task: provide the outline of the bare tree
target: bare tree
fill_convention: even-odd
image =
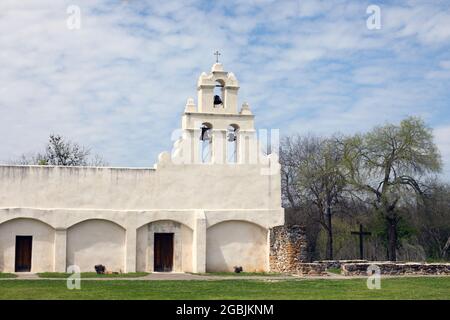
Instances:
[[[430,181],[427,186],[429,186],[417,200],[414,208],[409,209],[415,214],[413,218],[416,226],[419,231],[419,238],[424,247],[427,252],[427,256],[432,258],[439,259],[446,258],[450,248],[450,185],[434,181]]]
[[[104,166],[108,164],[99,156],[95,155],[91,157],[91,153],[90,149],[73,142],[59,135],[51,134],[45,149],[45,153],[39,153],[29,156],[23,155],[17,160],[11,162],[15,164],[26,165],[46,165],[69,166]]]
[[[327,139],[311,136],[302,137],[298,136],[288,137],[284,138],[281,144],[281,154],[280,159],[282,166],[282,186],[284,201],[290,208],[299,208],[303,206],[313,205],[318,210],[308,210],[326,232],[327,236],[327,244],[326,255],[327,259],[333,259],[333,235],[332,220],[333,208],[338,202],[342,194],[345,183],[344,177],[340,172],[340,168],[341,156],[337,147],[335,138]]]

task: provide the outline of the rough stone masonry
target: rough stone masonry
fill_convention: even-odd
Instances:
[[[303,227],[299,225],[286,225],[282,226],[278,226],[270,229],[270,253],[269,257],[270,271],[274,272],[298,274],[299,275],[318,275],[326,273],[326,265],[315,263],[307,263],[307,244],[305,231]]]
[[[367,275],[368,266],[374,265],[380,268],[380,273],[384,275],[450,275],[450,263],[427,263],[405,262],[407,263],[385,261],[383,262],[350,263],[341,264],[341,273],[347,276],[360,275]]]

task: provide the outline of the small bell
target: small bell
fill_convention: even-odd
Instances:
[[[214,106],[223,104],[222,100],[221,100],[220,96],[216,95],[214,97]]]
[[[200,140],[203,141],[209,140],[211,139],[210,134],[210,128],[206,126],[202,126],[201,129],[201,135]]]
[[[236,141],[236,136],[235,132],[231,132],[229,133],[228,134],[228,142],[232,142]]]

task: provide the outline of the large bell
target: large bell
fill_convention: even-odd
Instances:
[[[214,105],[219,105],[223,103],[220,97],[221,96],[215,95],[214,98]]]

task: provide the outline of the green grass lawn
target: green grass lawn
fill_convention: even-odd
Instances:
[[[201,280],[182,281],[104,280],[100,281],[88,280],[81,283],[81,290],[67,290],[66,281],[60,280],[0,280],[0,299],[174,299],[316,299],[450,299],[450,277],[423,277],[405,278],[396,278],[382,279],[380,290],[367,290],[365,279],[334,280],[249,280]]]
[[[328,268],[327,271],[331,273],[338,274],[340,275],[341,273],[341,268]]]
[[[85,272],[81,273],[81,278],[133,278],[142,277],[147,275],[150,273],[144,272],[125,273],[119,274],[98,274],[95,272]],[[74,274],[70,273],[69,273],[47,272],[43,273],[38,273],[39,278],[67,278]]]
[[[9,273],[1,273],[0,271],[0,278],[13,278],[17,277],[16,275]]]

